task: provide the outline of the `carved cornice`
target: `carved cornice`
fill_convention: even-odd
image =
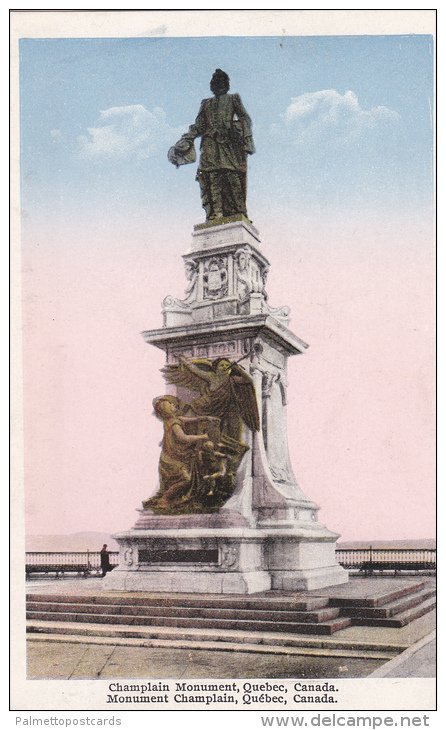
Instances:
[[[173,345],[184,345],[190,342],[198,343],[213,342],[224,339],[231,338],[261,337],[269,341],[288,355],[302,354],[309,348],[307,344],[274,318],[267,314],[246,316],[236,316],[212,322],[193,323],[174,327],[167,327],[145,331],[141,333],[146,342],[164,350]]]

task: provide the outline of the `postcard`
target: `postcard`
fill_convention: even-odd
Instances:
[[[261,712],[265,716],[328,718],[334,727],[339,713],[416,712],[436,710],[435,577],[436,573],[434,120],[435,10],[21,11],[11,11],[14,376],[13,449],[13,601],[12,710],[101,712],[104,724],[128,711]]]

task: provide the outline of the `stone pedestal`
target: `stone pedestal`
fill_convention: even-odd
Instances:
[[[182,301],[169,295],[163,302],[164,327],[142,333],[146,342],[165,350],[167,364],[176,364],[179,358],[226,358],[240,363],[254,381],[261,422],[261,432],[246,431],[243,438],[249,447],[238,470],[235,492],[217,514],[158,517],[143,509],[133,529],[114,536],[120,545],[120,564],[101,582],[106,589],[220,593],[249,593],[271,590],[309,590],[346,582],[349,576],[335,561],[335,544],[338,536],[317,521],[318,506],[306,497],[296,481],[289,458],[287,439],[287,361],[289,356],[303,354],[308,346],[288,329],[288,307],[271,307],[265,290],[269,264],[261,251],[259,233],[247,220],[243,219],[216,226],[196,226],[190,251],[184,255],[187,280],[186,297]],[[169,386],[168,391],[189,403],[192,395],[180,387]]]
[[[272,590],[298,591],[315,589],[345,582],[347,574],[334,560],[334,542],[337,536],[318,525],[299,526],[293,529],[278,529],[223,527],[173,527],[179,518],[166,517],[163,528],[150,527],[146,529],[135,529],[113,536],[120,542],[120,564],[102,580],[102,586],[107,589],[134,591],[247,594]]]

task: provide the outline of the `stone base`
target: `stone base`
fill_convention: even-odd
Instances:
[[[223,528],[245,527],[249,527],[248,521],[239,513],[229,511],[221,511],[217,513],[205,514],[190,514],[173,516],[161,515],[157,515],[150,511],[151,510],[138,510],[140,515],[135,524],[134,529],[163,530]]]
[[[318,523],[289,529],[267,529],[243,527],[193,527],[178,528],[178,518],[164,518],[162,530],[159,525],[159,518],[153,517],[153,529],[134,529],[114,536],[120,545],[119,565],[102,580],[102,587],[107,590],[163,592],[175,593],[248,594],[273,590],[297,591],[318,589],[322,587],[348,582],[348,573],[335,562],[335,543],[337,536]],[[170,519],[175,523],[175,529],[168,529],[166,521]]]
[[[294,591],[306,591],[315,590],[329,586],[339,585],[348,582],[348,572],[337,563],[328,567],[320,568],[289,571],[274,571],[271,576],[272,580],[271,590]]]
[[[247,218],[244,214],[237,214],[230,216],[222,217],[213,221],[210,221],[195,225],[194,226],[194,231],[199,231],[217,227],[237,222],[242,222],[246,224],[250,227],[257,232],[254,228],[251,220]]]
[[[107,590],[113,590],[133,592],[188,593],[223,594],[251,594],[271,590],[271,578],[265,571],[229,573],[212,571],[201,571],[189,570],[178,572],[170,570],[156,572],[148,570],[127,571],[116,568],[103,579],[101,587]]]

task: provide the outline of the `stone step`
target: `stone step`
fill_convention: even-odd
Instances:
[[[405,610],[416,606],[435,595],[436,591],[434,587],[428,587],[416,593],[406,595],[382,606],[378,607],[345,607],[340,609],[340,615],[355,618],[388,618],[400,613]]]
[[[283,643],[259,643],[264,641],[264,634],[247,634],[243,642],[237,640],[236,631],[223,640],[210,637],[197,639],[196,635],[186,635],[182,629],[175,633],[156,636],[152,630],[148,634],[141,630],[138,637],[128,636],[125,628],[112,631],[106,628],[101,633],[96,626],[92,629],[74,624],[64,624],[62,628],[54,623],[46,622],[29,622],[27,629],[30,641],[81,644],[93,644],[115,646],[132,646],[148,648],[175,648],[191,650],[225,651],[243,653],[270,654],[306,656],[330,656],[369,659],[393,659],[403,648],[394,649],[378,645],[369,647],[345,645],[345,647],[327,646],[327,641],[316,643],[304,645],[300,642],[295,645],[284,636]]]
[[[353,616],[351,618],[352,625],[359,626],[374,626],[399,628],[434,610],[436,606],[436,598],[432,597],[416,606],[410,608],[386,618],[357,617]]]
[[[296,595],[291,597],[269,595],[264,597],[256,596],[177,594],[142,594],[128,593],[121,595],[102,593],[98,592],[94,594],[81,594],[75,595],[59,593],[55,594],[46,593],[42,594],[35,593],[28,594],[28,599],[33,601],[69,603],[99,603],[103,605],[132,605],[184,607],[231,608],[238,610],[311,611],[329,606],[329,597]]]
[[[69,612],[109,615],[158,616],[188,618],[200,618],[241,620],[303,622],[319,623],[338,617],[340,609],[336,608],[326,608],[313,611],[266,611],[258,609],[244,610],[221,608],[205,608],[178,606],[150,606],[142,605],[58,602],[27,600],[27,607],[29,611],[50,611],[55,614]]]
[[[224,644],[229,640],[240,645],[247,643],[269,646],[284,646],[302,648],[310,647],[330,650],[328,651],[351,649],[359,652],[370,651],[387,651],[396,655],[407,648],[407,643],[403,641],[389,644],[385,639],[376,640],[365,634],[363,639],[353,638],[349,635],[344,638],[341,633],[329,636],[287,633],[263,632],[250,632],[233,629],[225,632],[215,629],[182,628],[159,626],[136,626],[99,624],[95,623],[27,620],[27,630],[28,634],[56,634],[62,636],[69,634],[84,636],[149,640],[153,639],[211,641]]]
[[[426,586],[426,582],[409,582],[409,581],[398,588],[386,591],[385,593],[374,596],[358,596],[354,597],[342,596],[334,596],[329,598],[329,605],[339,607],[376,607],[385,605],[405,596],[423,590]]]
[[[242,620],[172,617],[159,616],[111,615],[82,613],[71,611],[63,613],[57,613],[57,620],[61,621],[134,625],[143,626],[165,626],[201,628],[216,628],[223,631],[235,629],[250,631],[266,631],[300,633],[309,633],[330,635],[334,632],[347,627],[352,623],[348,617],[341,617],[330,619],[322,623]],[[51,611],[27,611],[27,619],[36,620],[54,620],[55,614]]]

